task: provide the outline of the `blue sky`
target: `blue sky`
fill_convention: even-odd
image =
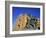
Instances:
[[[22,7],[12,7],[12,17],[13,25],[15,23],[16,19],[17,16],[22,13],[27,12],[25,13],[30,14],[39,18],[40,18],[40,8],[34,8]]]

